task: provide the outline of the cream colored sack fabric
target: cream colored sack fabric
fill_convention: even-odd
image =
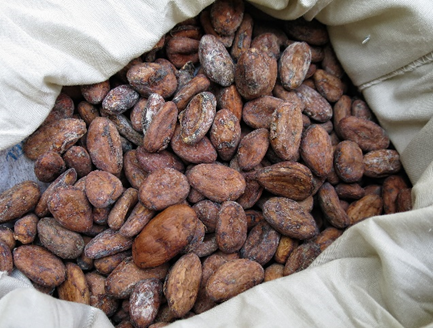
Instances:
[[[0,41],[2,45],[0,84],[0,150],[16,144],[33,132],[47,116],[62,86],[67,85],[89,84],[105,80],[122,68],[132,59],[141,55],[145,49],[149,50],[175,23],[198,14],[202,8],[210,4],[212,0],[175,1],[171,0],[145,1],[136,0],[124,1],[87,1],[83,0],[69,1],[54,0],[44,1],[1,1],[0,20]]]
[[[280,18],[295,18],[305,14],[308,19],[315,17],[329,26],[330,35],[337,54],[350,77],[358,85],[402,156],[404,166],[413,183],[414,211],[368,219],[349,229],[315,261],[310,268],[300,273],[260,285],[203,314],[174,323],[171,327],[433,327],[433,195],[431,191],[433,184],[433,124],[431,120],[433,112],[433,5],[430,1],[382,0],[257,1],[261,7]],[[26,117],[27,123],[19,125],[23,118],[14,114],[24,110],[42,121],[61,84],[82,84],[103,80],[131,59],[144,51],[178,20],[194,15],[209,3],[173,1],[149,5],[138,1],[130,1],[127,6],[112,2],[97,3],[71,2],[54,5],[54,1],[34,4],[30,1],[21,1],[19,5],[2,3],[1,18],[2,37],[19,33],[23,39],[16,51],[17,57],[5,62],[6,74],[1,74],[0,124],[8,123],[8,129],[1,125],[0,133],[14,136],[2,146],[10,145],[24,136],[9,127],[27,127],[26,134],[37,127],[30,122],[37,119]],[[23,321],[22,312],[35,313],[33,318],[50,317],[53,321],[80,316],[90,318],[89,310],[72,304],[59,306],[60,301],[40,296],[36,292],[19,288],[4,295],[5,281],[2,277],[0,284],[0,327],[48,327],[45,323]],[[50,307],[28,307],[27,298],[41,297]],[[36,70],[35,59],[42,55],[46,58]],[[51,44],[47,40],[58,33],[63,36]],[[107,327],[108,324],[95,322],[94,327]],[[19,54],[25,54],[26,61],[17,59]],[[4,26],[15,29],[5,31]],[[26,66],[19,70],[17,64]]]

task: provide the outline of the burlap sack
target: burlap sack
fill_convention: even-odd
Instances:
[[[433,52],[433,5],[430,1],[382,0],[359,1],[351,0],[273,0],[255,0],[261,9],[279,18],[293,19],[304,15],[308,19],[316,18],[329,26],[329,33],[337,55],[349,76],[361,90],[399,152],[405,169],[414,185],[413,194],[414,210],[410,212],[371,218],[349,229],[315,261],[310,268],[300,273],[260,285],[203,314],[174,323],[172,327],[433,327],[433,237],[433,193],[429,190],[433,184],[433,151],[431,147],[433,136]],[[3,65],[0,77],[0,147],[4,149],[15,144],[33,131],[48,113],[62,85],[86,84],[104,80],[134,58],[150,48],[159,37],[177,22],[195,15],[213,1],[103,1],[38,2],[23,0],[18,3],[2,1],[0,15],[0,38],[4,50],[0,57]],[[38,293],[20,280],[2,275],[0,279],[0,327],[110,327],[109,323],[97,309],[57,300]]]

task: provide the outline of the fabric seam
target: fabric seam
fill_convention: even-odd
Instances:
[[[405,73],[413,71],[419,67],[430,63],[433,62],[433,51],[428,54],[423,56],[409,64],[403,67],[385,75],[378,78],[369,82],[362,84],[357,88],[361,91],[362,91],[370,87],[383,82],[396,76],[400,75],[404,75]]]
[[[95,322],[95,318],[96,316],[94,308],[91,308],[89,315],[86,321],[87,321],[86,324],[86,328],[90,328],[94,327]]]

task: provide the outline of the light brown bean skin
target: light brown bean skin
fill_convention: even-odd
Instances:
[[[309,266],[320,253],[320,247],[316,244],[312,242],[308,242],[300,245],[291,253],[286,262],[283,271],[283,275],[287,276],[305,269]]]
[[[302,207],[295,201],[284,197],[272,197],[264,204],[263,213],[266,221],[277,231],[283,235],[301,240],[308,239],[317,235],[318,233],[318,229],[314,220],[310,213],[304,211]]]
[[[189,102],[193,97],[201,92],[205,91],[210,87],[210,82],[208,78],[203,74],[198,74],[197,76],[190,80],[187,84],[177,91],[172,100],[176,105],[179,111],[184,110],[187,106]]]
[[[237,260],[229,261],[218,268],[214,274],[208,279],[206,286],[206,290],[211,299],[217,302],[222,302],[233,297],[250,288],[262,282],[264,278],[264,268],[259,264],[257,262],[245,259],[239,259]]]
[[[279,63],[279,73],[283,87],[288,90],[295,89],[299,87],[304,80],[309,68],[311,61],[311,52],[310,48],[308,44],[304,42],[294,42],[285,49],[281,56]]]
[[[77,232],[87,232],[91,230],[93,225],[91,205],[87,199],[85,193],[81,190],[72,186],[65,186],[61,187],[57,187],[48,200],[48,209],[59,224],[70,230]]]
[[[195,234],[198,220],[194,210],[189,206],[182,203],[177,205],[173,205],[161,212],[150,221],[135,239],[133,244],[132,253],[135,264],[141,268],[152,268],[163,264],[175,256],[191,241]]]
[[[364,162],[364,158],[362,150],[355,142],[348,140],[344,140],[339,143],[335,148],[334,155],[334,166],[335,172],[340,179],[347,183],[351,183],[356,182],[360,180],[364,174],[365,166]]]
[[[60,285],[65,279],[66,270],[65,266],[60,259],[43,247],[34,245],[24,245],[14,249],[13,254],[14,265],[25,275],[31,280],[43,286],[50,287],[54,287]]]
[[[15,222],[14,227],[14,238],[23,244],[28,244],[33,242],[36,236],[37,232],[37,226],[39,219],[35,214],[31,213],[31,214],[26,215]]]
[[[127,78],[130,85],[141,94],[144,98],[148,98],[153,93],[157,93],[165,99],[173,95],[177,87],[177,81],[174,72],[169,68],[159,63],[143,63],[132,66],[127,72]]]
[[[87,135],[87,149],[94,165],[100,170],[104,170],[115,175],[121,172],[123,165],[123,155],[121,142],[119,133],[114,124],[108,118],[102,117],[97,117],[91,122]]]
[[[243,107],[243,101],[241,96],[237,90],[235,85],[232,84],[231,86],[222,88],[218,91],[217,91],[215,95],[217,100],[217,108],[222,109],[227,109],[231,111],[236,117],[240,121],[242,117]]]
[[[31,181],[25,181],[18,184],[0,194],[0,223],[10,221],[18,218],[35,208],[41,196],[40,188],[35,182]]]
[[[412,209],[413,205],[412,197],[411,192],[412,194],[412,188],[405,188],[400,190],[397,196],[396,201],[396,211],[398,212],[402,212],[409,211]]]
[[[12,271],[14,267],[13,258],[11,250],[7,244],[0,240],[0,271],[4,271],[10,274]]]
[[[343,118],[351,115],[351,108],[352,102],[351,98],[347,95],[343,95],[334,105],[333,110],[333,123],[335,130],[335,131],[340,138],[341,136],[339,129],[339,123]]]
[[[94,237],[84,248],[84,254],[88,257],[92,259],[98,259],[119,253],[126,250],[130,249],[132,245],[132,239],[125,237],[121,235],[116,231],[109,229],[105,229]]]
[[[199,61],[198,55],[199,41],[193,38],[182,36],[174,36],[167,41],[166,48],[167,58],[175,67],[179,69],[183,67],[186,63],[191,62],[195,64]]]
[[[281,264],[285,264],[289,255],[298,245],[299,241],[296,239],[288,237],[283,235],[280,239],[277,249],[274,256],[274,260],[278,263]]]
[[[77,177],[80,178],[86,176],[93,169],[92,164],[90,156],[86,148],[79,146],[73,146],[67,150],[63,156],[64,161],[67,166],[75,169],[77,173]]]
[[[264,95],[269,95],[272,91],[276,82],[277,75],[277,63],[275,59],[269,57],[264,53],[254,48],[251,48],[242,53],[238,60],[235,70],[234,80],[239,93],[247,100],[251,100]]]
[[[274,33],[269,32],[258,35],[252,41],[250,46],[251,48],[255,48],[264,52],[270,57],[276,59],[277,61],[280,57],[280,44],[278,38]]]
[[[39,156],[48,151],[55,151],[59,153],[63,153],[80,139],[87,131],[86,124],[83,120],[72,118],[64,118],[62,119],[53,121],[53,122],[42,126],[27,138],[23,146],[23,151],[28,158],[35,161]]]
[[[44,246],[54,254],[63,259],[76,259],[82,254],[85,244],[83,237],[80,234],[67,229],[62,226],[53,218],[46,217],[41,219],[40,219],[37,225],[38,235],[39,239],[43,246]]]
[[[85,188],[85,193],[89,202],[95,207],[104,208],[109,206],[115,203],[118,198],[122,195],[123,191],[123,186],[121,181],[114,175],[106,171],[95,170],[86,175]]]
[[[132,238],[132,237],[136,236],[153,217],[155,215],[155,211],[149,209],[143,206],[139,201],[135,206],[130,214],[118,232],[123,236]]]
[[[274,263],[266,268],[265,267],[264,278],[264,282],[274,280],[283,277],[283,273],[284,265],[278,263]]]
[[[16,242],[13,236],[13,231],[8,227],[4,226],[0,226],[0,241],[4,242],[12,251],[15,248]]]
[[[228,1],[226,0],[221,0],[216,2],[211,6],[210,11],[210,16],[212,25],[217,33],[223,35],[233,35],[236,31],[240,25],[242,21],[244,13],[244,2],[241,0]]]
[[[138,196],[141,203],[146,207],[152,210],[162,210],[172,205],[182,203],[187,197],[190,191],[190,186],[186,176],[173,168],[164,168],[162,169],[156,170],[149,174],[147,178],[140,187]]]
[[[319,125],[312,124],[304,131],[300,146],[301,157],[314,174],[319,177],[325,177],[331,172],[333,164],[333,156],[334,152],[332,147],[331,140],[326,130]]]
[[[261,128],[269,128],[272,120],[272,115],[275,110],[283,103],[282,99],[270,96],[264,96],[245,103],[242,112],[242,120],[249,126],[256,129]]]
[[[131,256],[131,250],[127,250],[122,252],[111,255],[97,259],[94,260],[94,266],[97,271],[101,274],[105,275],[109,275],[123,260]]]
[[[235,67],[233,62],[227,50],[224,46],[214,35],[206,34],[201,38],[199,46],[199,59],[208,78],[212,81],[226,87],[231,85],[234,81]]]
[[[116,299],[106,294],[106,287],[105,289],[106,278],[103,276],[95,272],[89,272],[85,274],[86,281],[89,287],[90,293],[90,305],[97,308],[101,309],[107,316],[107,317],[111,317],[117,310],[119,301]]]
[[[303,113],[309,117],[319,122],[325,122],[331,119],[332,115],[332,108],[325,98],[322,97],[317,91],[303,84],[295,90],[297,95],[303,102],[305,106]]]
[[[172,313],[177,317],[183,317],[192,309],[197,298],[202,277],[202,265],[198,256],[193,253],[188,253],[177,260],[175,264],[172,267],[166,278],[164,285],[164,294],[167,299],[167,302]]]
[[[207,197],[209,199],[218,202],[222,202],[237,199],[244,192],[246,185],[245,179],[240,172],[225,166],[217,164],[200,164],[193,167],[186,175],[191,186]]]
[[[114,230],[119,230],[123,224],[126,219],[127,214],[136,204],[138,200],[138,191],[133,188],[128,188],[117,201],[114,205],[108,216],[107,221],[109,227]]]
[[[127,299],[133,291],[134,287],[139,281],[150,278],[156,278],[162,281],[166,277],[169,267],[168,263],[153,268],[143,269],[138,268],[134,263],[131,257],[127,258],[113,270],[107,278],[106,283],[106,290],[107,294],[119,299]]]
[[[84,273],[78,265],[69,261],[66,265],[66,276],[65,280],[57,289],[59,295],[59,299],[79,303],[86,304],[90,304],[90,292]]]
[[[369,177],[380,178],[388,176],[397,173],[401,170],[402,166],[398,152],[396,150],[388,149],[381,149],[379,150],[371,151],[364,155],[363,163],[364,165],[364,175]]]
[[[81,92],[83,96],[89,103],[94,105],[99,104],[101,103],[109,91],[110,89],[110,84],[109,80],[107,80],[102,82],[88,85],[82,85],[80,88]]]
[[[296,162],[288,161],[284,161],[257,170],[253,172],[253,179],[257,180],[265,189],[278,196],[286,197],[297,201],[301,201],[312,195],[314,190],[313,177],[311,171],[304,165]]]
[[[376,150],[382,149],[386,149],[389,145],[390,141],[384,129],[375,123],[371,121],[361,118],[353,116],[348,116],[341,119],[338,125],[340,133],[343,139],[350,140],[356,142],[362,150],[366,152]]]
[[[137,327],[147,327],[154,321],[162,301],[162,284],[157,278],[150,278],[141,281],[136,284],[130,298],[129,313],[133,324]]]
[[[138,189],[146,178],[148,173],[142,169],[137,158],[137,149],[132,150],[128,151],[124,154],[124,170],[126,178],[133,188]]]
[[[193,145],[197,143],[206,135],[213,123],[216,112],[216,97],[211,93],[205,91],[193,97],[187,106],[186,109],[179,113],[179,121],[181,129],[180,134],[183,142],[187,144]]]
[[[239,144],[237,152],[237,156],[239,165],[242,170],[248,171],[259,165],[265,156],[269,146],[269,133],[268,129],[262,128],[254,130],[242,138]]]
[[[241,257],[256,261],[263,266],[271,260],[275,253],[277,249],[280,239],[280,234],[276,231],[265,221],[261,221],[261,222],[254,226],[249,233],[245,242],[240,252]]]
[[[344,228],[350,224],[350,219],[346,212],[341,206],[338,196],[333,186],[329,183],[325,182],[319,190],[318,195],[319,203],[322,210],[324,214],[327,219],[334,227],[339,228]]]
[[[64,160],[59,153],[53,151],[49,151],[45,153],[38,157],[34,165],[34,171],[36,176],[40,181],[45,182],[51,182],[55,180],[59,175],[65,171],[66,165]]]
[[[210,140],[214,146],[217,151],[219,156],[224,160],[230,160],[235,153],[238,145],[241,139],[241,128],[240,123],[238,119],[230,110],[226,109],[220,109],[216,114],[212,126],[210,130]]]
[[[397,207],[396,200],[400,191],[408,187],[407,183],[401,176],[397,175],[391,175],[385,179],[382,186],[381,195],[383,199],[383,208],[385,214],[391,214],[397,212]]]
[[[383,198],[375,194],[369,194],[358,200],[350,204],[349,208],[347,209],[347,213],[350,219],[350,224],[352,225],[370,217],[375,216],[382,214],[383,208]]]
[[[319,68],[314,74],[314,79],[316,87],[319,92],[323,96],[331,103],[337,102],[342,96],[344,91],[344,87],[342,81],[337,77]]]
[[[281,159],[289,161],[293,160],[297,157],[301,141],[303,127],[302,114],[302,108],[296,103],[284,103],[276,108],[271,117],[269,128],[270,128],[269,136],[270,140],[270,144],[277,155]]]
[[[172,102],[166,102],[158,112],[154,116],[145,133],[142,144],[143,144],[143,148],[150,152],[158,152],[163,150],[167,148],[173,135],[176,125],[176,120],[178,112],[176,105]]]
[[[250,48],[252,37],[254,22],[251,16],[247,13],[245,13],[242,20],[241,24],[236,32],[235,36],[231,50],[231,55],[233,59],[238,59],[241,54],[245,51]]]
[[[200,141],[195,144],[191,145],[187,144],[182,140],[181,135],[181,130],[180,125],[177,125],[173,136],[171,140],[171,147],[174,153],[180,158],[187,162],[196,164],[203,163],[212,163],[216,160],[218,155],[216,150],[212,144],[208,137],[204,136]]]
[[[233,201],[227,201],[223,203],[217,215],[217,219],[215,231],[219,249],[226,253],[233,253],[241,249],[247,237],[247,222],[245,213],[242,207],[237,203]]]

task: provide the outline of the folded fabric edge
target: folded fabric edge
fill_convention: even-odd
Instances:
[[[407,65],[376,79],[360,85],[358,88],[361,92],[368,88],[378,84],[392,78],[396,76],[406,74],[404,73],[410,72],[422,66],[430,63],[433,62],[433,51],[428,54],[423,56]]]

